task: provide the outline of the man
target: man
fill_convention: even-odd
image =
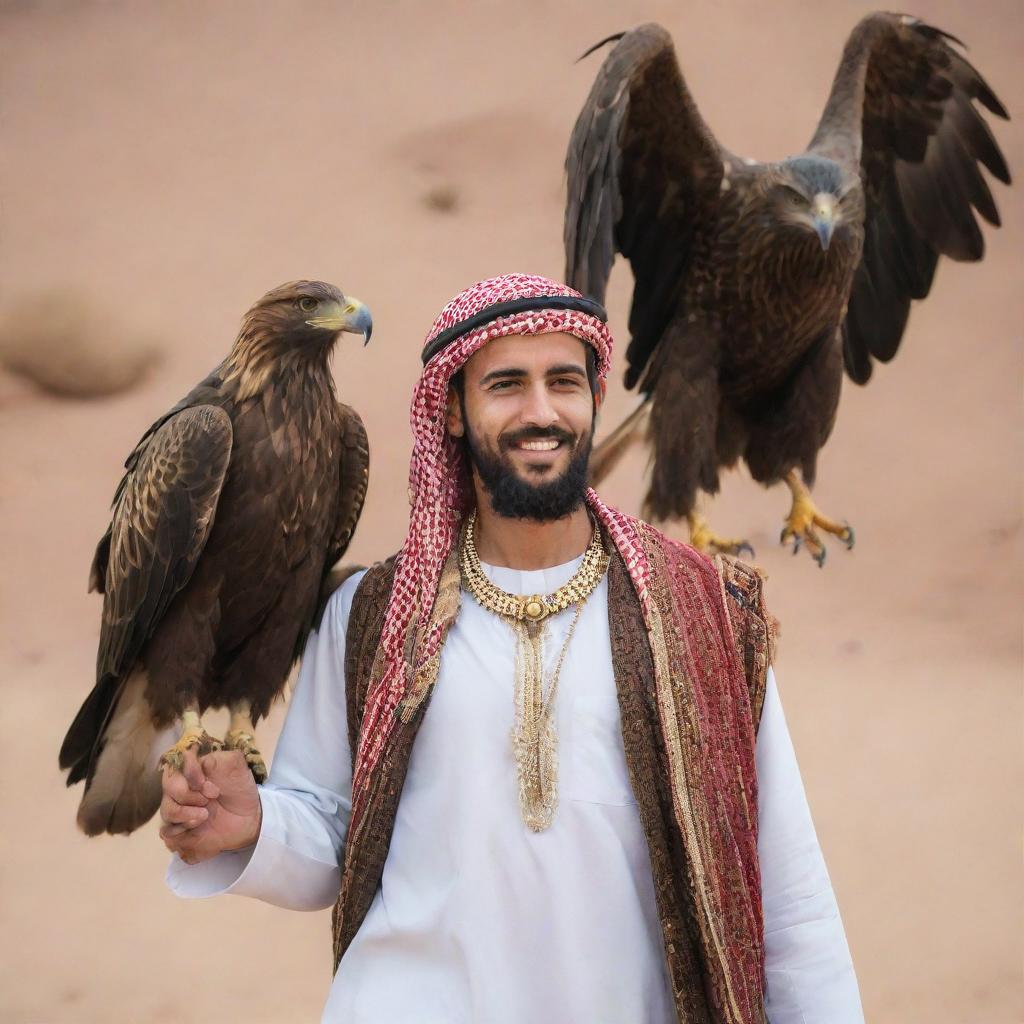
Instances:
[[[445,306],[426,339],[423,375],[414,394],[410,527],[400,555],[350,579],[336,592],[309,643],[267,784],[257,790],[239,757],[218,752],[165,779],[162,836],[175,853],[168,884],[181,896],[241,893],[300,910],[334,905],[336,974],[323,1018],[328,1021],[424,1024],[610,1022],[854,1022],[862,1020],[857,987],[835,901],[812,826],[770,667],[772,623],[762,606],[758,576],[738,562],[708,559],[603,504],[584,482],[597,409],[603,399],[612,343],[601,306],[546,278],[510,275],[478,283]]]

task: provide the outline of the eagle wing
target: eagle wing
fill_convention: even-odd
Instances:
[[[631,387],[639,380],[675,308],[679,290],[685,274],[695,227],[716,207],[726,154],[702,119],[684,81],[669,34],[658,24],[647,24],[610,39],[619,40],[603,64],[572,132],[567,155],[567,201],[564,231],[567,283],[602,302],[616,252],[621,252],[631,263],[635,281],[630,317],[631,342],[627,351],[626,386]]]
[[[116,703],[117,691],[172,600],[186,585],[206,544],[230,459],[233,431],[228,414],[219,407],[203,405],[181,410],[151,430],[127,460],[128,469],[116,492],[110,528],[99,544],[91,573],[92,586],[105,594],[97,659],[97,684],[67,733],[60,755],[60,766],[73,768],[68,785],[85,776],[94,743],[103,733],[104,721]]]
[[[338,514],[324,566],[324,575],[312,624],[312,628],[318,628],[327,602],[333,592],[350,576],[364,567],[349,565],[335,568],[338,562],[344,555],[353,535],[362,511],[368,486],[369,470],[369,446],[364,424],[355,409],[339,402],[338,406],[342,427],[342,445],[339,480],[340,490]],[[296,657],[301,655],[308,632],[305,628],[299,635],[296,650]]]
[[[330,570],[344,554],[348,547],[361,514],[367,492],[369,473],[369,451],[367,434],[362,420],[354,409],[340,402],[338,406],[342,424],[342,449],[340,463],[340,500],[336,523],[324,569]]]
[[[872,372],[872,358],[887,362],[896,354],[908,317],[911,300],[928,296],[939,255],[970,261],[982,259],[985,244],[973,211],[999,227],[999,213],[978,164],[1003,183],[1011,182],[1005,159],[974,101],[1001,118],[1008,117],[1005,108],[976,69],[951,44],[959,40],[910,16],[881,13],[862,19],[849,38],[826,108],[809,149],[852,165],[859,171],[865,194],[865,236],[862,260],[856,272],[843,329],[845,366],[852,380],[865,384]]]

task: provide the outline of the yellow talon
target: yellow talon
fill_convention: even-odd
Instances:
[[[250,705],[248,701],[241,701],[231,706],[231,717],[229,730],[225,737],[224,744],[227,749],[241,751],[257,783],[263,783],[268,775],[267,765],[256,745]]]
[[[747,540],[723,538],[719,536],[711,530],[703,516],[696,512],[690,512],[687,517],[690,534],[690,545],[705,553],[718,553],[738,556],[746,553],[753,558],[754,552]]]
[[[810,492],[794,469],[784,477],[793,497],[791,509],[780,537],[780,543],[785,544],[792,539],[794,555],[798,552],[802,544],[806,544],[807,549],[819,566],[823,566],[826,556],[826,550],[816,529],[836,535],[850,549],[854,546],[855,538],[853,529],[846,523],[840,523],[820,513],[811,497]]]
[[[195,748],[199,756],[221,749],[222,744],[206,732],[202,725],[200,716],[197,711],[190,709],[184,712],[182,718],[182,732],[177,742],[162,755],[159,765],[168,767],[173,771],[183,771],[187,751]]]

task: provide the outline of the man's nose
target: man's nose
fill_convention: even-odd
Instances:
[[[520,416],[524,424],[542,427],[551,427],[558,419],[558,414],[551,402],[547,389],[542,383],[529,389],[526,394],[526,400]]]

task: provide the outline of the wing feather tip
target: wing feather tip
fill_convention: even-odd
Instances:
[[[627,34],[625,29],[620,32],[611,34],[590,47],[578,57],[574,63],[579,63],[595,52],[611,42],[618,42]]]

